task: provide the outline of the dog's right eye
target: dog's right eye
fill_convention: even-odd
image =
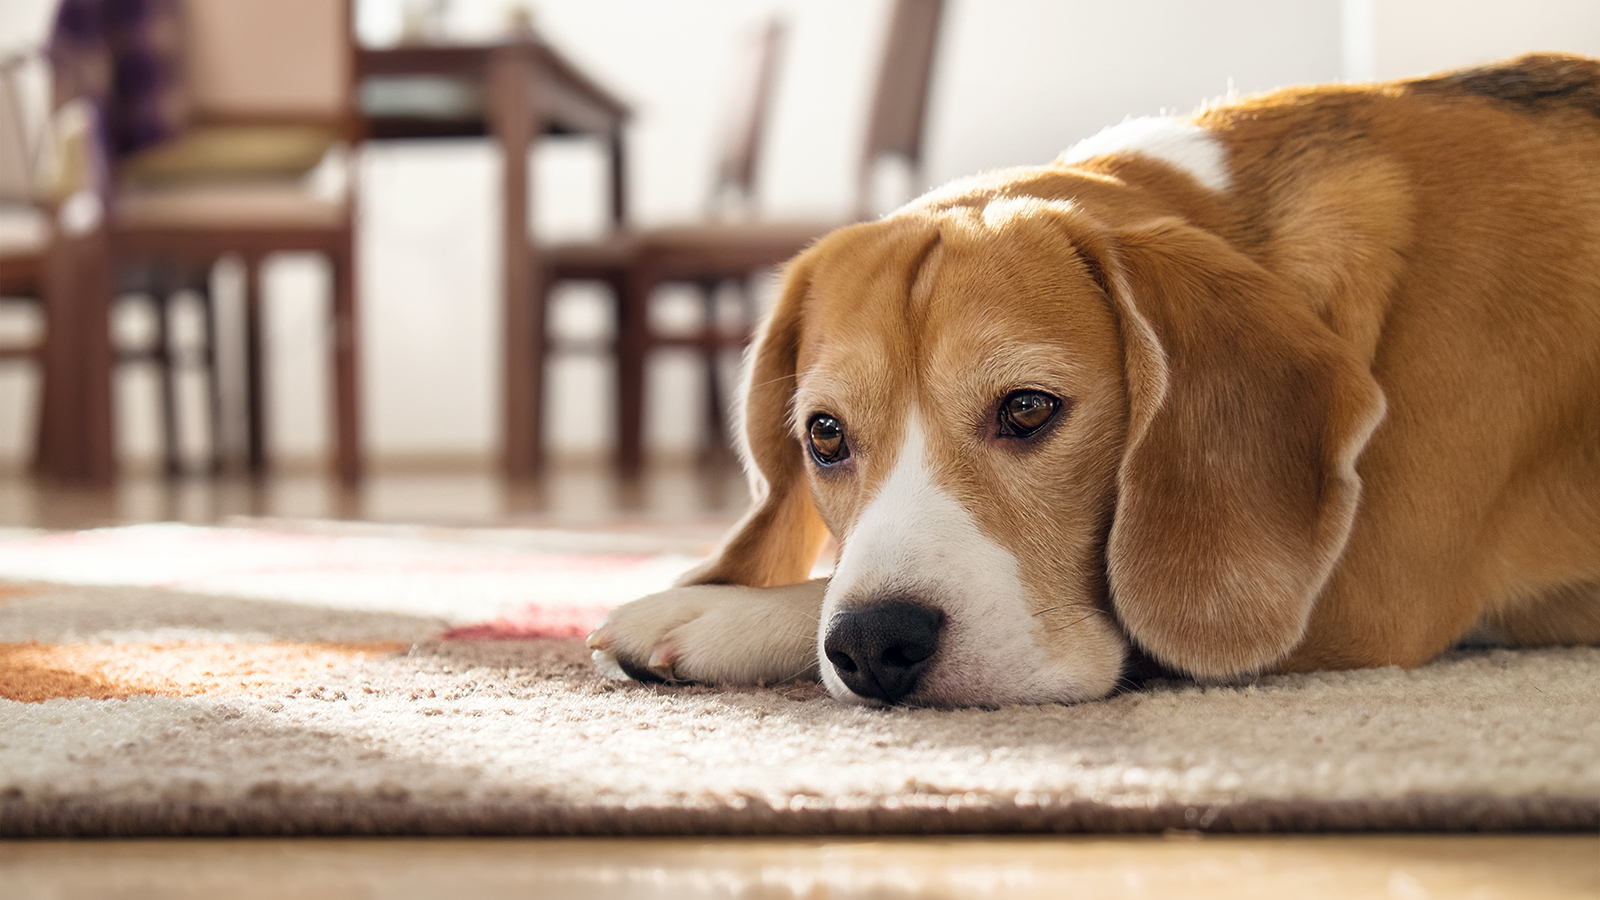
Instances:
[[[832,415],[820,414],[813,416],[809,421],[808,432],[811,455],[820,466],[830,466],[841,462],[849,457],[849,449],[845,440],[842,423]]]

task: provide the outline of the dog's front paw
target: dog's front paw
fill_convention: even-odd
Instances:
[[[772,588],[708,585],[677,588],[629,603],[612,612],[587,639],[596,666],[603,675],[644,681],[693,682],[716,684],[768,684],[817,676],[817,626],[826,582],[821,580]]]

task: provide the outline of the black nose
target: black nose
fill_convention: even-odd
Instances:
[[[902,600],[878,601],[839,613],[830,622],[824,642],[824,653],[845,685],[859,696],[892,704],[912,691],[937,649],[943,613],[919,604]]]

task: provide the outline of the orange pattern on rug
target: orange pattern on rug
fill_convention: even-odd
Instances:
[[[289,690],[331,670],[370,658],[397,655],[410,649],[406,642],[137,643],[114,644],[59,644],[30,642],[0,644],[0,699],[34,703],[57,698],[122,699],[140,695],[191,696],[262,696]]]
[[[41,590],[36,586],[30,585],[0,584],[0,605],[9,600],[24,598],[38,594]]]

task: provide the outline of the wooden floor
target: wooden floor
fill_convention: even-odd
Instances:
[[[1592,836],[1348,836],[1255,838],[966,838],[858,840],[660,839],[209,840],[0,843],[0,892],[10,900],[83,897],[154,898],[495,898],[911,898],[1142,898],[1316,900],[1328,898],[1535,900],[1600,896],[1600,839]]]
[[[778,839],[647,840],[461,839],[171,840],[0,842],[0,898],[148,897],[197,898],[579,897],[878,898],[927,897],[1307,898],[1593,898],[1600,897],[1600,835],[1205,837],[1177,833],[1169,836],[1040,838],[989,837],[862,840]],[[468,526],[697,528],[713,533],[735,520],[745,504],[745,487],[736,472],[707,473],[685,468],[656,471],[638,486],[623,486],[598,469],[562,470],[538,485],[511,486],[484,472],[379,474],[359,491],[342,491],[326,478],[287,475],[262,481],[129,479],[115,491],[78,491],[0,477],[0,528],[76,528],[159,520],[205,523],[316,518]]]
[[[178,521],[200,524],[224,523],[242,518],[335,519],[485,527],[603,527],[619,523],[675,525],[686,522],[730,525],[746,508],[748,493],[743,475],[729,465],[709,470],[687,465],[658,468],[636,483],[620,483],[602,466],[568,466],[536,482],[510,483],[490,473],[470,470],[378,473],[357,489],[345,489],[327,477],[295,473],[262,479],[132,476],[110,490],[87,490],[43,483],[24,477],[0,477],[0,528],[80,528],[153,521]]]

